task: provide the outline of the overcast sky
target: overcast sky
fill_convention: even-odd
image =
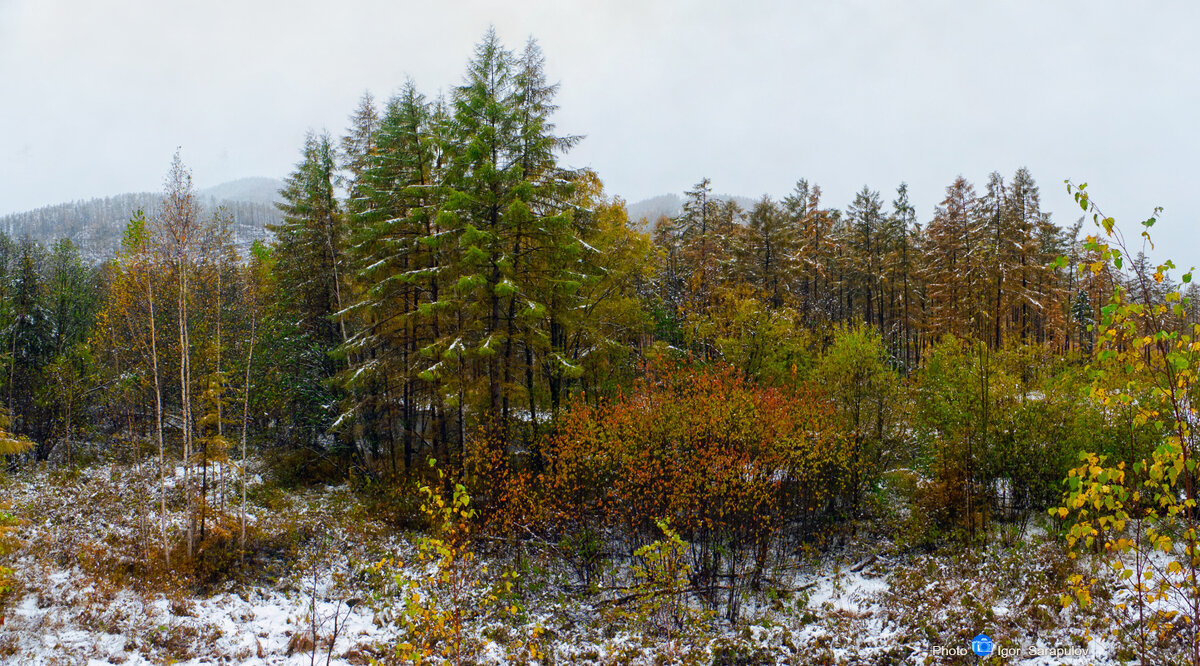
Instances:
[[[1178,263],[1200,264],[1200,188],[1196,187],[1200,91],[1200,2],[858,2],[476,1],[281,2],[277,1],[127,2],[0,0],[0,213],[127,191],[158,190],[176,145],[202,187],[245,176],[284,176],[297,160],[305,130],[326,128],[339,135],[364,89],[386,99],[409,75],[430,97],[460,82],[472,47],[490,23],[512,49],[534,35],[545,50],[549,77],[560,82],[559,131],[587,136],[565,162],[596,169],[612,192],[632,201],[667,192],[681,192],[706,175],[718,192],[781,196],[801,177],[823,186],[827,204],[844,208],[865,183],[890,199],[898,183],[907,180],[921,220],[927,220],[955,175],[962,174],[982,189],[989,172],[1029,167],[1042,188],[1043,203],[1060,225],[1078,218],[1062,180],[1085,181],[1106,212],[1131,225],[1163,205],[1158,237]]]

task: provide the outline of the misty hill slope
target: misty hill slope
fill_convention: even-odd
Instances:
[[[627,215],[633,227],[645,231],[652,231],[657,220],[662,216],[675,217],[683,213],[683,200],[678,194],[668,193],[626,204]],[[753,207],[757,200],[749,197],[725,194],[717,194],[712,198],[723,201],[733,200],[747,212]]]
[[[645,228],[648,230],[653,228],[655,222],[662,216],[675,217],[682,212],[682,200],[680,196],[675,194],[663,194],[626,205],[627,217],[634,226],[642,227],[641,221],[645,220]]]
[[[219,201],[232,201],[258,203],[271,205],[279,200],[278,192],[284,186],[284,182],[276,178],[260,177],[250,177],[227,182],[207,188],[202,189],[197,192],[198,198]]]
[[[61,238],[70,238],[80,249],[86,260],[101,263],[118,251],[125,227],[135,211],[141,209],[151,216],[161,205],[162,193],[126,193],[114,196],[54,205],[0,217],[0,229],[15,239],[27,237],[47,245]],[[230,212],[234,217],[233,231],[239,251],[244,255],[253,241],[268,237],[266,225],[279,223],[281,215],[272,202],[282,182],[268,178],[249,178],[222,184],[196,192],[202,219],[209,216],[220,206]]]

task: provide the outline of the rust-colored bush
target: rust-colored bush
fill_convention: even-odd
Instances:
[[[506,470],[502,489],[493,495],[504,500],[495,508],[551,528],[566,536],[584,531],[608,534],[608,546],[618,543],[629,553],[656,537],[656,520],[667,519],[690,545],[694,584],[715,600],[727,590],[731,606],[740,580],[758,581],[778,534],[787,527],[801,534],[817,526],[822,517],[845,510],[851,497],[854,459],[851,440],[843,434],[831,406],[812,386],[789,389],[765,388],[744,380],[731,369],[667,364],[649,369],[628,391],[598,405],[580,401],[573,404],[541,447],[541,472],[534,477],[526,472]]]

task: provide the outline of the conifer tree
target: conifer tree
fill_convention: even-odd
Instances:
[[[885,268],[888,278],[890,299],[889,305],[893,318],[898,324],[894,328],[899,338],[899,345],[893,342],[893,346],[906,371],[916,363],[913,352],[914,342],[913,314],[915,252],[912,238],[916,225],[916,213],[909,199],[907,183],[902,183],[897,187],[896,198],[892,201],[893,211],[886,221],[884,235],[887,241]]]
[[[1009,314],[1005,305],[1007,301],[1005,289],[1009,287],[1004,280],[1012,267],[1013,259],[1018,253],[1019,239],[1014,239],[1013,232],[1017,230],[1011,224],[1007,189],[1002,177],[998,172],[992,172],[989,176],[986,192],[980,200],[980,234],[985,253],[985,287],[988,291],[988,305],[986,309],[988,324],[984,339],[995,349],[1000,347],[1007,318]]]
[[[502,441],[516,410],[528,410],[528,421],[536,430],[544,390],[538,380],[547,364],[571,367],[565,324],[574,320],[583,271],[574,193],[580,176],[559,167],[556,158],[578,139],[556,136],[551,118],[557,86],[546,83],[542,50],[532,41],[515,57],[490,30],[477,47],[463,85],[457,88],[449,105],[439,99],[429,104],[410,81],[387,106],[375,137],[375,146],[355,184],[361,198],[351,211],[356,231],[352,253],[356,298],[346,310],[358,329],[338,353],[350,363],[343,377],[352,398],[341,418],[367,419],[378,426],[371,436],[389,445],[392,471],[397,470],[396,432],[402,442],[404,467],[410,467],[418,441],[430,443],[445,455],[454,441],[461,457],[468,418],[487,425]]]
[[[54,353],[59,356],[69,349],[86,341],[98,304],[94,280],[77,247],[68,237],[54,242],[49,255],[47,282],[49,302],[48,313],[54,338]]]
[[[357,331],[342,351],[356,360],[348,371],[347,387],[352,397],[352,410],[374,415],[388,441],[393,474],[396,470],[394,433],[399,428],[404,444],[404,468],[412,466],[418,416],[416,404],[425,400],[418,374],[426,368],[418,349],[429,340],[428,328],[437,329],[437,315],[427,306],[437,298],[440,267],[445,254],[436,227],[437,210],[443,202],[436,186],[438,150],[431,137],[432,109],[410,80],[399,95],[388,102],[376,139],[376,147],[357,183],[362,198],[353,215],[358,233],[351,253],[361,294],[347,312],[355,317]]]
[[[581,262],[584,247],[579,238],[590,231],[584,227],[589,216],[584,213],[593,202],[576,195],[590,188],[603,189],[593,174],[561,169],[556,159],[577,143],[582,137],[556,135],[552,116],[558,107],[552,102],[559,85],[546,82],[544,56],[537,41],[530,39],[518,60],[514,84],[514,103],[517,119],[522,180],[535,188],[531,193],[527,223],[514,240],[513,254],[518,264],[513,268],[520,289],[509,304],[506,364],[522,374],[529,424],[536,434],[538,423],[537,391],[535,380],[540,365],[556,366],[560,375],[578,375],[580,371],[565,347],[564,326],[579,303],[580,276],[587,273]],[[508,420],[510,405],[504,405],[504,418]],[[520,353],[514,367],[513,357],[519,347]],[[552,393],[562,387],[547,387]],[[505,381],[516,380],[510,374]]]
[[[713,284],[715,280],[717,248],[713,242],[712,231],[718,217],[719,202],[713,198],[710,178],[705,177],[685,193],[682,215],[675,220],[674,229],[680,240],[683,258],[690,276],[688,283],[688,305],[695,313],[703,312],[711,302]]]
[[[973,186],[960,175],[946,190],[946,195],[926,229],[924,261],[930,311],[929,326],[934,339],[947,332],[959,337],[976,334],[979,322],[977,300],[979,261],[977,254],[977,240],[978,200]]]
[[[358,188],[363,174],[368,167],[370,158],[376,149],[380,124],[379,113],[373,96],[367,90],[361,98],[358,106],[350,118],[351,123],[340,143],[340,165],[347,173],[346,177],[347,205],[352,212],[362,204],[363,192]]]
[[[1048,265],[1056,256],[1044,256],[1039,238],[1045,218],[1040,208],[1040,195],[1038,187],[1027,169],[1021,168],[1013,175],[1007,192],[1008,206],[1007,224],[1009,228],[1010,246],[1012,254],[1011,263],[1013,303],[1010,308],[1015,335],[1026,342],[1041,338],[1038,332],[1042,327],[1042,301],[1048,294]],[[1047,245],[1055,245],[1054,238],[1046,237]],[[1047,252],[1057,251],[1052,247],[1047,247]]]
[[[879,332],[885,330],[884,309],[879,286],[884,249],[881,237],[885,218],[879,193],[865,186],[856,195],[854,201],[847,210],[847,229],[849,233],[850,248],[853,249],[850,292],[862,298],[862,316],[864,321],[876,327]]]
[[[335,399],[329,383],[337,368],[329,353],[349,337],[344,312],[346,223],[334,194],[335,167],[333,150],[329,135],[310,133],[306,137],[301,161],[285,181],[278,206],[284,215],[280,225],[269,227],[276,235],[275,270],[279,283],[280,306],[287,316],[285,328],[296,327],[295,336],[286,338],[293,347],[288,391],[293,423],[311,446],[331,423]]]
[[[304,331],[329,349],[345,339],[345,320],[341,315],[344,265],[345,226],[334,192],[335,164],[329,135],[309,133],[306,137],[302,160],[286,181],[280,194],[284,202],[277,204],[284,215],[283,223],[271,229],[276,233],[279,248],[277,268],[286,297],[300,316]]]
[[[832,237],[833,217],[830,212],[821,208],[820,201],[821,191],[819,186],[809,184],[807,180],[801,179],[796,184],[793,190],[783,201],[786,225],[794,229],[796,244],[793,260],[795,274],[793,280],[797,282],[800,301],[800,309],[804,320],[812,325],[829,319],[832,305],[829,300],[829,279],[833,266],[833,246]]]
[[[12,318],[7,334],[9,346],[9,372],[8,409],[13,421],[13,430],[31,433],[41,444],[37,449],[38,458],[44,459],[50,451],[47,433],[35,417],[33,400],[40,372],[50,359],[53,352],[53,341],[48,323],[51,316],[45,307],[42,270],[45,259],[45,251],[31,239],[25,238],[18,245],[11,290]]]
[[[793,262],[796,246],[795,227],[788,223],[783,210],[766,195],[751,210],[748,220],[750,255],[754,258],[748,274],[753,276],[758,286],[767,297],[772,307],[780,308],[790,290],[789,278],[793,272]]]
[[[464,82],[454,94],[453,137],[456,146],[448,165],[447,183],[451,189],[444,214],[449,216],[448,225],[462,225],[458,243],[463,252],[450,272],[457,279],[446,293],[448,309],[460,312],[463,318],[443,347],[443,361],[468,361],[474,366],[479,388],[467,387],[465,392],[479,397],[481,421],[503,431],[516,390],[516,346],[520,341],[522,321],[536,321],[544,316],[546,303],[540,303],[531,283],[538,256],[570,236],[570,217],[561,206],[568,183],[554,166],[554,156],[571,142],[554,136],[548,118],[553,108],[548,99],[554,88],[545,86],[538,70],[541,55],[528,49],[523,61],[514,59],[490,29],[478,46]]]
[[[662,256],[656,281],[656,304],[658,311],[659,327],[659,336],[673,344],[679,344],[679,326],[685,312],[685,303],[687,296],[687,275],[676,220],[662,215],[656,222],[652,231],[652,236],[655,246],[660,249]]]

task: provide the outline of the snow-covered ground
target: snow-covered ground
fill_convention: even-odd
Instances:
[[[247,525],[259,547],[245,566],[235,556],[215,561],[208,572],[173,579],[166,567],[143,564],[161,560],[159,508],[162,482],[148,464],[139,469],[124,465],[97,465],[69,475],[43,469],[13,478],[4,490],[22,524],[15,532],[21,542],[14,559],[18,582],[0,636],[0,661],[16,664],[99,663],[134,664],[180,663],[309,664],[312,657],[312,617],[317,617],[317,636],[332,638],[337,617],[336,642],[317,645],[318,663],[365,664],[376,645],[389,640],[366,602],[344,579],[356,558],[368,559],[376,552],[403,552],[404,536],[349,535],[345,530],[358,524],[343,519],[349,492],[343,487],[318,489],[289,496],[264,495],[248,507]],[[182,529],[182,466],[167,475],[167,526],[178,562]],[[210,521],[211,535],[224,531],[227,542],[235,541],[239,513],[235,493],[230,493],[220,519]],[[261,476],[251,475],[251,493],[262,484]],[[210,481],[222,475],[210,467]]]
[[[310,652],[294,649],[293,637],[306,633],[309,598],[258,587],[239,593],[222,593],[192,600],[185,606],[176,608],[164,594],[143,595],[130,588],[113,593],[103,592],[78,571],[56,573],[35,593],[27,593],[11,611],[6,623],[6,631],[19,633],[16,649],[6,663],[21,664],[79,663],[157,664],[169,656],[183,659],[180,663],[309,664]],[[372,645],[380,634],[369,611],[361,607],[357,611],[341,606],[343,628],[333,651],[332,664],[365,663],[367,658],[355,659],[357,643]],[[318,615],[330,618],[337,607],[326,599],[318,601]],[[319,647],[320,663],[325,663],[327,646]]]
[[[325,664],[364,664],[392,653],[394,646],[410,637],[378,596],[397,593],[385,580],[421,580],[431,565],[414,566],[417,534],[395,528],[375,515],[345,486],[285,492],[257,483],[250,491],[256,550],[245,565],[235,558],[221,561],[219,571],[174,578],[159,565],[158,479],[146,464],[139,473],[127,465],[103,464],[70,475],[44,468],[16,475],[2,491],[24,523],[14,561],[19,582],[0,633],[0,663],[23,664]],[[620,594],[584,593],[566,565],[546,553],[527,552],[517,611],[494,615],[470,608],[468,633],[479,663],[640,664],[666,658],[668,663],[735,664],[909,664],[976,663],[969,646],[974,635],[986,632],[1007,655],[999,664],[1115,664],[1122,644],[1110,635],[1115,616],[1101,609],[1062,608],[1058,597],[1069,563],[1051,537],[1035,529],[1001,545],[918,554],[900,552],[883,537],[866,537],[854,545],[781,563],[762,590],[747,593],[737,627],[711,614],[668,642],[629,621],[630,613],[614,601]],[[168,484],[169,529],[176,537],[182,528],[180,484]],[[513,567],[512,559],[482,550],[480,563],[495,572]],[[315,659],[311,640],[314,611],[318,626]],[[386,559],[382,580],[372,565]]]

